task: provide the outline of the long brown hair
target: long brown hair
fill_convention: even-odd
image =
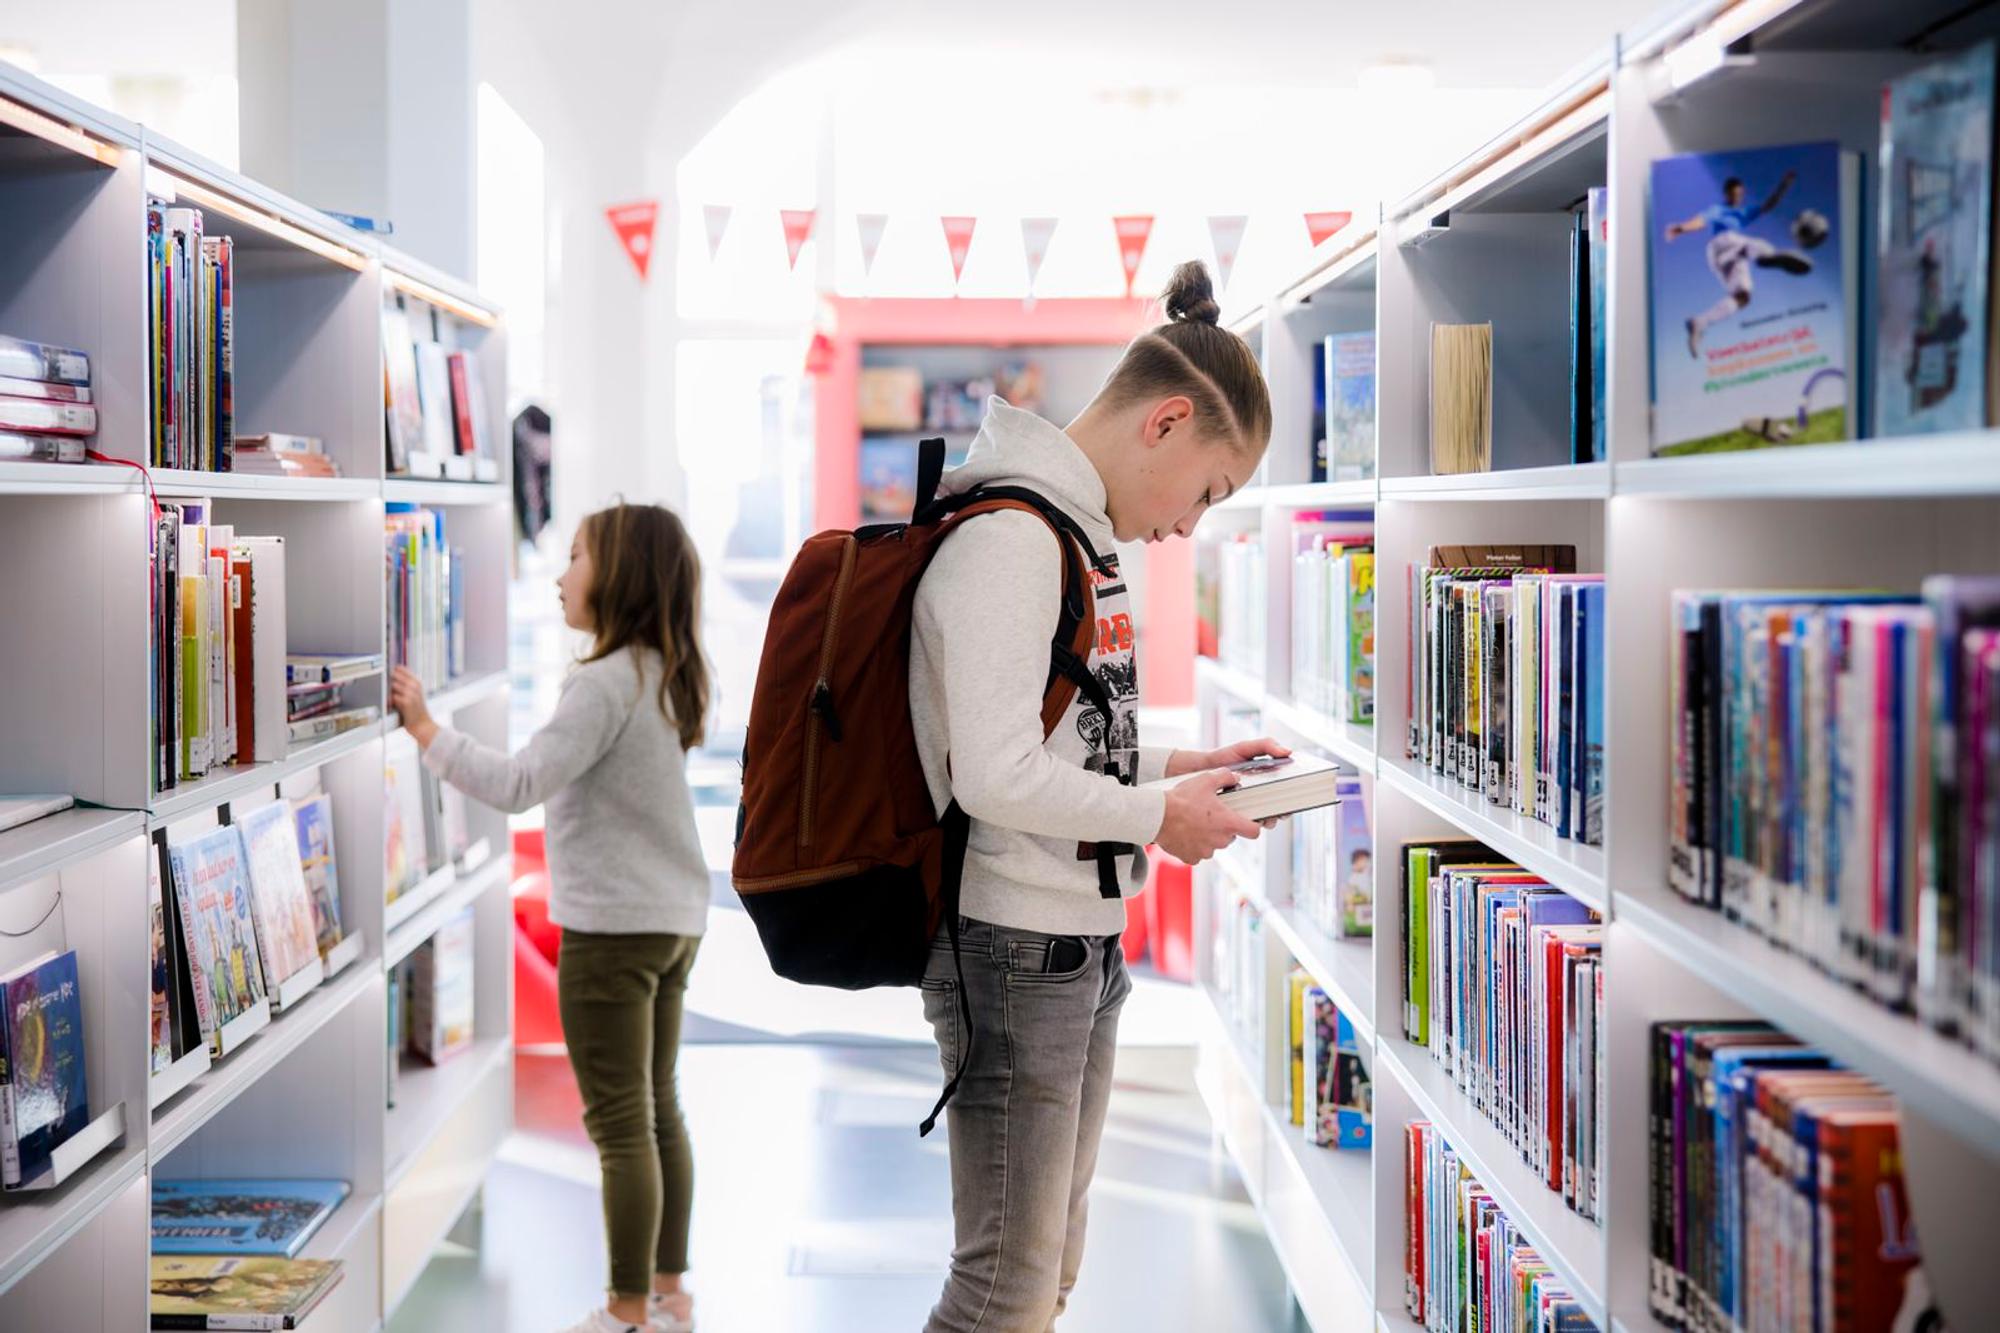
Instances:
[[[579,529],[594,568],[588,603],[596,640],[585,661],[597,661],[628,646],[654,649],[660,653],[664,669],[658,702],[664,716],[676,726],[684,750],[702,744],[710,698],[708,667],[699,643],[701,571],[698,553],[678,516],[663,506],[620,504],[587,515]]]
[[[1206,437],[1224,439],[1240,452],[1261,452],[1268,443],[1272,422],[1269,392],[1254,352],[1242,338],[1219,326],[1220,310],[1207,269],[1197,260],[1178,266],[1162,296],[1167,321],[1134,339],[1106,384],[1104,393],[1114,405],[1176,393],[1190,398]]]

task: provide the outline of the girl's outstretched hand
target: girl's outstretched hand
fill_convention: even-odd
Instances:
[[[428,748],[438,729],[428,710],[421,681],[413,672],[400,665],[393,669],[389,685],[390,704],[400,716],[404,728],[418,744],[420,748]]]

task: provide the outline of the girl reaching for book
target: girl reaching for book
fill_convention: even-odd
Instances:
[[[557,976],[559,1009],[590,1135],[600,1155],[610,1269],[607,1301],[568,1333],[690,1333],[693,1299],[684,1289],[692,1199],[692,1155],[676,1092],[675,1069],[686,985],[706,923],[709,883],[686,779],[686,751],[701,742],[709,700],[709,676],[698,638],[700,566],[684,524],[665,507],[622,504],[591,514],[581,523],[557,589],[567,625],[593,636],[593,646],[569,674],[550,720],[514,755],[491,750],[430,718],[418,677],[398,666],[389,696],[434,773],[474,798],[511,813],[546,804],[551,919],[563,929]]]

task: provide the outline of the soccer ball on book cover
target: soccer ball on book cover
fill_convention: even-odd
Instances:
[[[1795,240],[1804,248],[1815,248],[1826,240],[1830,232],[1830,225],[1824,214],[1814,209],[1804,209],[1793,220],[1791,231]]]

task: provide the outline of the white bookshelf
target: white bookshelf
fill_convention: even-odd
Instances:
[[[383,746],[395,717],[157,793],[151,790],[148,745],[147,478],[132,466],[0,464],[0,557],[9,563],[9,633],[0,640],[0,791],[70,791],[79,806],[0,835],[0,967],[59,946],[79,955],[90,1100],[108,1143],[53,1190],[0,1196],[0,1328],[131,1333],[145,1329],[151,1181],[186,1176],[326,1176],[349,1180],[353,1193],[309,1243],[307,1255],[342,1260],[345,1278],[306,1326],[327,1333],[379,1329],[476,1189],[512,1120],[511,862],[505,816],[475,805],[467,811],[477,857],[436,877],[437,894],[389,928],[383,867]],[[145,202],[169,191],[237,242],[236,417],[240,434],[271,430],[321,436],[344,474],[332,480],[155,470],[153,494],[211,499],[220,522],[287,540],[287,640],[292,651],[385,652],[382,513],[389,502],[442,507],[451,541],[466,552],[467,672],[434,700],[437,712],[490,745],[506,744],[509,449],[499,440],[493,481],[385,477],[380,306],[395,293],[418,326],[477,358],[495,432],[505,431],[505,330],[495,309],[463,284],[159,137],[0,64],[0,208],[13,242],[0,257],[0,331],[88,351],[101,426],[93,447],[112,457],[143,463],[148,443]],[[318,790],[332,794],[342,914],[351,942],[343,965],[227,1055],[156,1092],[148,1071],[148,863],[154,835],[212,828],[235,806]],[[451,1065],[409,1078],[397,1109],[388,1108],[387,971],[454,914],[475,916],[476,1045]],[[382,680],[350,684],[350,700],[384,706]]]
[[[1219,716],[1256,706],[1267,733],[1334,758],[1370,778],[1377,908],[1373,943],[1327,940],[1294,909],[1285,829],[1264,835],[1258,874],[1218,862],[1197,868],[1197,965],[1214,1014],[1202,1041],[1202,1088],[1288,1273],[1361,1270],[1373,1316],[1361,1320],[1300,1298],[1313,1329],[1416,1333],[1403,1302],[1404,1126],[1432,1120],[1574,1289],[1600,1329],[1658,1333],[1648,1310],[1648,1025],[1659,1020],[1756,1016],[1779,1025],[1883,1082],[1902,1099],[1907,1180],[1932,1284],[1953,1327],[2000,1322],[1989,1242],[2000,1222],[2000,1071],[1959,1043],[1884,1008],[1716,914],[1686,904],[1666,887],[1668,593],[1677,587],[1868,586],[1910,590],[1930,571],[2000,571],[2000,430],[1659,460],[1650,457],[1646,236],[1649,162],[1668,153],[1827,138],[1874,156],[1881,79],[1925,62],[1902,45],[1947,12],[1940,2],[1887,7],[1864,0],[1698,0],[1613,39],[1531,113],[1385,211],[1376,228],[1328,243],[1279,291],[1235,294],[1227,318],[1257,349],[1274,399],[1273,445],[1258,481],[1220,506],[1197,540],[1245,530],[1264,539],[1270,603],[1261,673],[1230,663],[1198,663],[1201,745],[1215,745]],[[1599,1224],[1570,1211],[1429,1056],[1402,1038],[1397,846],[1430,837],[1475,837],[1606,914],[1607,1126]],[[1608,581],[1606,839],[1587,848],[1404,759],[1406,631],[1400,572],[1434,543],[1564,541]],[[1339,723],[1298,704],[1290,684],[1288,531],[1297,512],[1372,506],[1376,521],[1376,719],[1372,727]],[[1283,1122],[1285,975],[1302,966],[1353,1016],[1375,1081],[1375,1146],[1364,1181],[1343,1161],[1334,1187]],[[1605,460],[1567,461],[1565,214],[1594,185],[1610,188]],[[1429,324],[1491,320],[1496,327],[1495,472],[1431,476],[1426,403]],[[1313,349],[1328,332],[1373,327],[1378,343],[1378,478],[1313,484],[1308,471]],[[1262,910],[1264,1050],[1254,1050],[1221,1013],[1214,973],[1218,912],[1240,894]],[[1278,1204],[1265,1186],[1280,1138],[1322,1185]],[[1357,1240],[1342,1219],[1365,1187],[1373,1237]]]

